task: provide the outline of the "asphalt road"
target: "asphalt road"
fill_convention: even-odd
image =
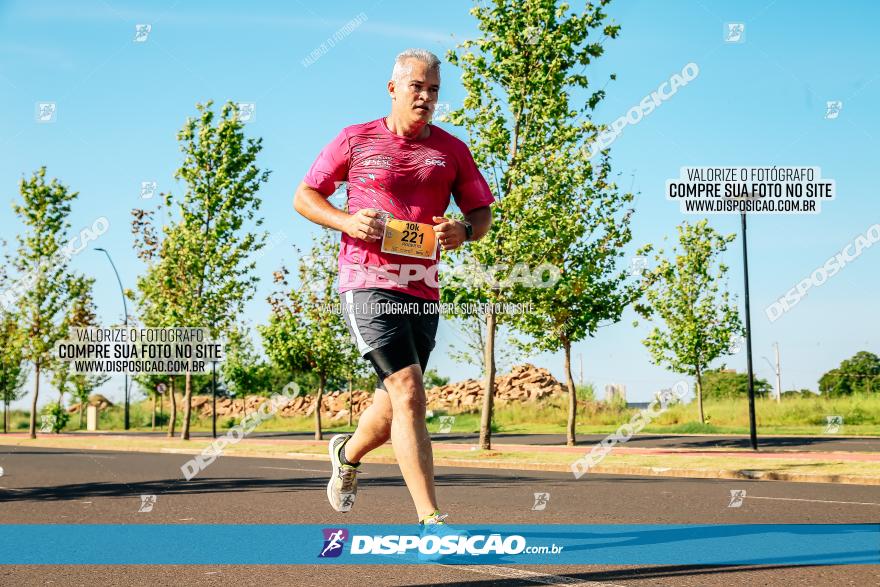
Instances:
[[[0,446],[0,464],[6,472],[0,479],[0,519],[5,523],[56,523],[167,524],[228,523],[267,524],[414,523],[414,512],[396,466],[365,464],[356,508],[346,516],[331,511],[325,497],[327,467],[325,462],[233,457],[222,457],[189,483],[182,480],[179,467],[188,455],[133,453]],[[876,523],[880,514],[880,488],[869,486],[591,475],[577,482],[569,474],[442,467],[437,468],[438,494],[453,523],[482,524],[700,523],[705,524],[758,523]],[[532,585],[545,584],[711,586],[730,585],[880,585],[880,566],[623,567],[619,566],[343,566],[91,566],[0,566],[0,585],[322,585]],[[533,492],[550,492],[548,509],[533,512]],[[742,508],[729,508],[730,489],[747,490]],[[138,513],[142,494],[158,495],[153,512]]]
[[[759,449],[778,451],[815,451],[880,452],[880,438],[860,437],[850,437],[834,435],[808,436],[783,436],[765,437],[759,435]],[[721,436],[683,435],[661,435],[639,434],[632,437],[627,443],[627,447],[648,448],[672,448],[695,449],[723,448],[727,449],[738,448],[746,449],[750,448],[749,436],[726,435]],[[550,445],[565,445],[565,434],[505,434],[499,433],[492,436],[493,442],[501,444]],[[448,433],[431,435],[434,442],[478,443],[479,434]],[[264,437],[269,438],[311,439],[315,436],[310,432],[260,432],[256,431],[248,436],[254,438]],[[578,445],[588,446],[599,442],[607,435],[601,434],[578,434]],[[111,434],[127,434],[160,437],[166,434],[162,432],[114,432]],[[211,433],[195,432],[191,437],[208,437]],[[218,429],[218,434],[223,434],[226,430]],[[78,432],[77,434],[87,435],[92,433]],[[108,434],[99,432],[94,434],[103,435]]]

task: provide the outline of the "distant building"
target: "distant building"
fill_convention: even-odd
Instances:
[[[626,389],[624,384],[605,384],[605,401],[609,403],[620,402],[626,403]]]

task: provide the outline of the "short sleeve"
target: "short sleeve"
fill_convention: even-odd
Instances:
[[[328,144],[324,148],[318,156],[302,181],[328,198],[335,191],[337,182],[345,181],[347,179],[349,164],[349,143],[347,133],[345,129]]]
[[[470,150],[463,143],[459,158],[459,166],[455,180],[452,186],[452,194],[459,209],[465,214],[482,207],[490,206],[495,200],[485,179],[477,167]]]

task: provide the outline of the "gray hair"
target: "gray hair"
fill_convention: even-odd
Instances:
[[[439,77],[440,69],[440,60],[436,55],[426,49],[410,48],[397,55],[393,69],[391,79],[396,82],[400,82],[412,73],[412,66],[405,63],[409,59],[415,59],[427,64],[430,69],[436,70]]]

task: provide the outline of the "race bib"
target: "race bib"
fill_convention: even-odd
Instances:
[[[431,224],[419,223],[397,219],[387,218],[381,248],[382,252],[412,257],[430,259],[435,258],[437,243],[436,234]]]

